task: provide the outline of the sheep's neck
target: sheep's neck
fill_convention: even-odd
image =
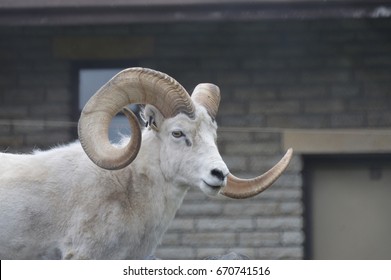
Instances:
[[[155,143],[159,140],[147,133],[147,135],[143,134],[143,142],[138,156],[132,165],[133,165],[133,174],[141,181],[135,184],[142,188],[141,192],[148,198],[144,210],[149,218],[146,222],[145,228],[148,234],[152,238],[151,243],[154,243],[151,253],[155,250],[169,226],[181,204],[189,188],[177,185],[170,181],[167,181],[164,175],[160,170],[160,156],[159,147],[160,143]]]

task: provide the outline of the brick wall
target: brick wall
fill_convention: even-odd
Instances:
[[[51,44],[53,34],[51,30],[42,31],[37,29],[2,28],[0,32],[0,139],[0,149],[11,151],[27,151],[33,148],[46,148],[57,143],[65,143],[72,139],[69,127],[62,127],[63,124],[56,124],[57,121],[66,122],[71,120],[72,107],[70,102],[73,96],[70,90],[70,62],[53,59]]]
[[[107,60],[134,61],[140,66],[153,68],[165,72],[174,77],[190,91],[198,82],[213,82],[221,87],[222,97],[218,119],[219,125],[219,148],[232,172],[240,176],[255,176],[272,166],[282,155],[281,133],[283,128],[389,128],[391,124],[391,19],[369,20],[349,20],[273,21],[231,23],[141,24],[125,26],[0,28],[0,150],[25,151],[35,147],[46,148],[59,143],[65,143],[74,138],[74,127],[68,127],[68,122],[78,120],[74,114],[77,95],[74,77],[73,66],[84,58],[76,47],[72,52],[61,52],[57,44],[59,38],[94,38],[101,42],[108,37],[117,42],[125,41],[120,51],[112,52],[110,47],[100,46],[94,57],[85,57],[84,59],[103,62]],[[157,252],[160,258],[201,258],[232,250],[259,259],[299,259],[303,257],[303,241],[302,164],[300,154],[296,155],[287,172],[276,183],[274,187],[258,197],[242,201],[209,199],[198,190],[190,191]],[[125,44],[140,36],[147,52]]]

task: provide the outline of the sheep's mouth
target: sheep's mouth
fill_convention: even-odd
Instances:
[[[205,180],[201,180],[205,183],[204,184],[211,188],[216,190],[217,189],[221,188],[221,185],[214,185],[208,184]]]

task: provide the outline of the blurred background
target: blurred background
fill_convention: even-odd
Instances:
[[[198,190],[190,190],[156,253],[160,259],[199,259],[232,251],[248,255],[252,259],[391,259],[391,251],[391,138],[391,1],[297,0],[255,0],[251,1],[225,0],[34,0],[0,0],[0,152],[29,152],[34,149],[48,149],[77,139],[76,127],[80,112],[88,98],[113,75],[122,69],[135,66],[152,68],[167,73],[181,83],[190,93],[199,82],[217,83],[221,90],[222,98],[217,120],[219,125],[218,140],[219,149],[232,173],[241,177],[259,175],[275,164],[288,147],[294,147],[295,155],[287,171],[271,188],[255,198],[244,200],[212,200]],[[112,124],[111,133],[112,141],[118,140],[118,133],[131,133],[119,115]]]

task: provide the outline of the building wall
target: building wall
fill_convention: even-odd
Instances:
[[[200,82],[211,82],[220,86],[222,93],[218,122],[220,126],[218,144],[223,157],[234,174],[241,176],[258,175],[273,165],[283,155],[282,136],[283,129],[360,128],[391,128],[391,19],[365,20],[344,20],[279,21],[210,23],[137,24],[124,26],[39,27],[0,28],[0,151],[26,151],[36,148],[46,149],[59,143],[67,143],[75,138],[75,123],[77,119],[77,91],[75,67],[86,62],[102,63],[111,62],[152,68],[170,74],[190,91]],[[257,259],[303,259],[304,234],[302,192],[302,157],[297,153],[287,172],[268,190],[258,197],[242,201],[209,199],[198,190],[190,190],[156,254],[162,258],[198,259],[232,250]]]

